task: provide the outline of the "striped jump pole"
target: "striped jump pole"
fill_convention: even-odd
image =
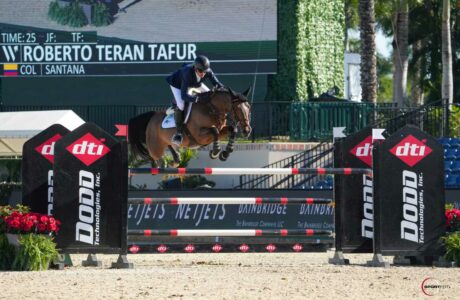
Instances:
[[[129,170],[130,176],[138,174],[150,174],[154,175],[163,174],[182,174],[205,175],[287,175],[310,174],[320,175],[333,174],[343,175],[364,174],[372,174],[372,169],[366,168],[131,168]]]
[[[160,230],[144,229],[142,230],[128,230],[128,235],[145,236],[182,236],[187,237],[218,236],[222,237],[227,236],[236,236],[240,237],[245,236],[253,237],[258,236],[331,236],[333,231],[308,229],[200,229],[168,229]]]
[[[190,204],[248,204],[252,205],[271,204],[331,204],[335,203],[332,199],[322,198],[307,198],[265,197],[218,198],[220,197],[207,198],[199,197],[195,198],[191,197],[176,197],[172,198],[128,198],[128,204],[144,204],[148,205],[155,204],[169,204],[173,205]]]

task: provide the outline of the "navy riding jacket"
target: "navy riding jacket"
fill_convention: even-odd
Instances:
[[[210,68],[208,72],[206,72],[205,76],[198,81],[194,70],[193,65],[189,64],[182,67],[167,77],[166,80],[170,85],[181,90],[181,94],[182,98],[185,102],[193,102],[196,100],[196,96],[192,96],[187,93],[188,89],[193,87],[198,88],[205,79],[209,79],[213,86],[223,87]]]

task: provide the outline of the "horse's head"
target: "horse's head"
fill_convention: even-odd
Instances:
[[[243,134],[247,137],[249,136],[252,130],[250,123],[251,119],[251,106],[247,98],[247,97],[251,89],[250,86],[247,90],[242,93],[235,93],[232,89],[228,89],[231,96],[232,106],[232,112],[238,127],[241,127]]]
[[[252,130],[250,125],[251,117],[251,106],[247,98],[250,91],[250,86],[244,93],[238,93],[229,88],[216,88],[211,91],[199,94],[200,103],[211,103],[218,113],[229,114],[236,124],[235,125],[240,128],[245,136],[249,136]]]

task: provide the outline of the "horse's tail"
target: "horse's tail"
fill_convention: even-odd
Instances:
[[[146,130],[148,123],[153,116],[155,112],[151,111],[153,112],[148,112],[135,117],[129,120],[128,129],[128,140],[132,154],[136,157],[140,157],[144,159],[150,159],[150,156],[146,146]]]

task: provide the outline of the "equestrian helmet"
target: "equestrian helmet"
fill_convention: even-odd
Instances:
[[[194,63],[194,67],[199,70],[201,71],[205,71],[205,72],[209,71],[210,66],[210,62],[208,58],[206,56],[202,55],[198,55],[195,59]]]

